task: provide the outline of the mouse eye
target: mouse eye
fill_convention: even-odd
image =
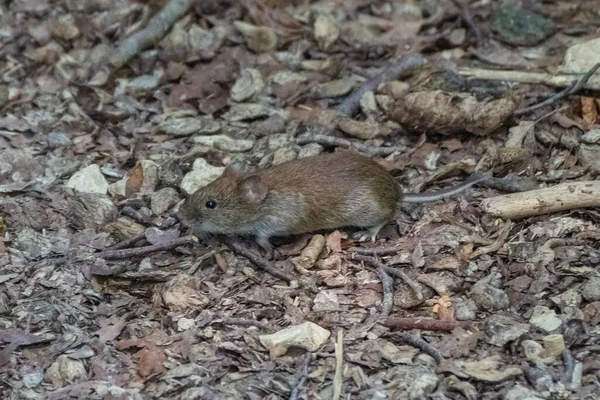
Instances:
[[[216,208],[217,204],[215,200],[210,200],[205,203],[206,208],[212,209]]]

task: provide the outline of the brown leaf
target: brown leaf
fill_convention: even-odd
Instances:
[[[598,111],[596,105],[595,99],[590,97],[581,97],[581,110],[582,118],[586,126],[590,127],[595,124],[598,118]]]
[[[229,268],[229,265],[227,261],[221,254],[217,253],[215,255],[215,260],[220,269],[224,272],[227,272]]]
[[[333,252],[335,253],[339,253],[342,251],[341,240],[341,233],[337,230],[332,233],[328,235],[326,242],[327,247]]]
[[[144,178],[144,174],[143,169],[140,162],[132,171],[129,177],[126,182],[126,188],[125,192],[127,197],[128,197],[139,191],[143,183]]]

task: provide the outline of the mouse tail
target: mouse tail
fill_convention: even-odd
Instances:
[[[489,173],[475,173],[470,178],[455,186],[437,191],[420,193],[421,194],[410,193],[406,193],[403,195],[402,202],[409,203],[415,203],[430,202],[451,197],[462,192],[463,192],[474,185],[489,179],[490,175]]]

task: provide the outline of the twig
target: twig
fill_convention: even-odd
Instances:
[[[397,335],[398,339],[399,339],[403,342],[420,349],[424,352],[433,357],[438,363],[438,364],[442,362],[444,358],[439,350],[424,340],[421,336],[420,332],[417,331],[413,333],[408,332]]]
[[[382,283],[383,291],[383,295],[382,308],[380,318],[381,320],[385,320],[390,314],[392,310],[393,304],[393,285],[394,281],[386,272],[385,268],[379,268],[377,269],[380,279]]]
[[[581,90],[587,83],[591,77],[600,67],[600,62],[591,68],[585,75],[578,80],[574,80],[571,84],[561,91],[548,99],[540,103],[531,106],[516,110],[513,115],[522,115],[529,112],[554,103],[560,99],[575,94]]]
[[[570,384],[572,381],[573,375],[575,368],[575,362],[571,352],[569,349],[565,348],[562,353],[563,358],[565,366],[565,374],[562,381],[565,383]]]
[[[119,250],[104,250],[96,255],[100,257],[110,260],[124,259],[127,258],[147,255],[155,252],[167,250],[181,246],[198,243],[198,239],[194,236],[190,235],[188,236],[180,237],[180,238],[149,246]]]
[[[297,400],[301,390],[308,377],[308,368],[312,357],[310,352],[306,352],[302,361],[301,372],[301,376],[297,384],[292,390],[290,394],[289,400]]]
[[[578,181],[580,182],[565,183],[559,184],[552,187],[498,196],[482,200],[481,205],[482,210],[489,213],[503,218],[512,219],[522,218],[579,208],[600,207],[600,181]]]
[[[396,254],[399,250],[394,246],[382,246],[380,247],[365,248],[361,247],[353,247],[347,250],[350,252],[353,252],[358,254],[367,255],[380,255],[378,256]]]
[[[526,107],[515,110],[514,115],[519,116],[530,112],[548,105],[550,105],[563,98],[569,95],[569,94],[576,86],[578,81],[574,80],[571,84],[562,90],[546,100],[531,106]]]
[[[528,72],[524,71],[502,70],[491,70],[475,68],[462,68],[457,71],[459,75],[464,76],[470,79],[507,81],[534,84],[541,84],[552,87],[562,88],[570,85],[573,80],[585,76],[582,74],[572,74],[552,75],[544,73]],[[600,76],[595,76],[583,84],[584,89],[600,90]]]
[[[122,241],[112,246],[107,247],[105,250],[117,250],[130,247],[139,241],[145,239],[146,237],[145,233],[141,233],[139,234],[134,236],[128,239]]]
[[[116,53],[111,59],[111,63],[114,68],[118,69],[143,50],[152,45],[158,40],[162,38],[176,21],[186,14],[192,3],[192,0],[170,0],[165,7],[151,18],[143,29],[120,41],[117,46]]]
[[[414,292],[418,300],[422,300],[423,296],[421,292],[417,283],[413,280],[406,274],[400,270],[395,268],[388,267],[386,266],[375,258],[358,254],[352,254],[352,259],[365,262],[378,269],[383,269],[387,274],[395,276],[399,278],[411,288]]]
[[[411,330],[416,329],[420,330],[441,331],[451,331],[458,325],[453,321],[438,320],[430,318],[410,318],[390,317],[381,324],[384,326],[400,330]]]
[[[363,95],[370,91],[375,91],[378,86],[381,82],[392,80],[409,73],[413,70],[422,66],[425,61],[421,54],[415,53],[417,54],[409,54],[404,56],[399,59],[392,62],[387,69],[380,74],[370,79],[337,106],[336,110],[343,116],[348,117],[355,113],[360,106],[360,101]]]
[[[461,17],[463,21],[467,26],[471,32],[475,35],[477,42],[481,42],[483,40],[483,36],[480,28],[469,9],[468,6],[464,5],[458,0],[450,0],[461,13]]]
[[[343,329],[339,327],[337,334],[337,340],[335,346],[336,366],[334,378],[333,383],[333,391],[332,400],[338,400],[341,395],[342,384],[343,378],[342,374],[343,372]]]
[[[513,177],[498,178],[494,177],[490,177],[483,183],[486,187],[509,193],[521,192],[526,191],[538,189],[538,185],[530,179]]]
[[[221,240],[232,250],[246,258],[256,266],[262,269],[275,277],[276,277],[289,283],[297,279],[272,265],[270,262],[242,244],[230,238],[222,238]]]
[[[476,250],[470,255],[469,259],[475,258],[481,255],[490,253],[498,251],[506,242],[513,226],[513,222],[507,221],[504,226],[501,230],[499,235],[495,242],[487,246],[481,247]]]
[[[386,156],[396,152],[400,152],[404,150],[404,147],[371,147],[358,142],[353,142],[347,139],[331,136],[324,134],[314,133],[316,134],[309,134],[303,135],[297,138],[297,143],[301,145],[312,143],[316,143],[328,146],[333,146],[345,148],[355,148],[360,152],[370,156]]]
[[[268,325],[262,322],[255,320],[248,319],[242,318],[223,318],[220,322],[224,324],[230,325],[247,326],[253,326],[257,327],[261,329],[269,329]],[[213,323],[219,322],[217,319]]]

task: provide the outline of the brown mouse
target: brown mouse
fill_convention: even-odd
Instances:
[[[344,151],[299,159],[259,171],[238,160],[226,167],[221,177],[192,194],[180,207],[178,217],[183,224],[191,228],[194,233],[200,236],[208,234],[232,234],[255,237],[258,244],[265,249],[271,249],[269,237],[348,227],[368,228],[367,233],[362,235],[363,240],[368,237],[374,240],[380,229],[393,220],[400,202],[426,202],[452,196],[485,179],[484,175],[472,177],[458,186],[429,194],[403,194],[400,187],[389,172],[374,160],[350,151]]]

